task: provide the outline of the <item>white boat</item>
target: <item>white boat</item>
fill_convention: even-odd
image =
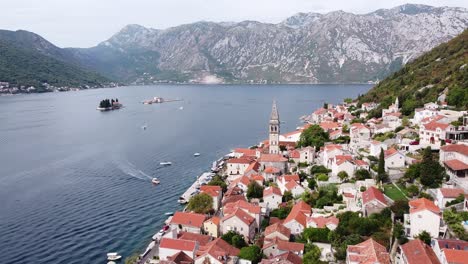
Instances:
[[[165,166],[173,165],[172,164],[172,162],[160,162],[160,165]]]
[[[153,178],[152,181],[152,183],[158,185],[156,184],[160,184],[160,180],[157,178]]]
[[[197,153],[192,154],[196,157],[200,156],[201,154],[197,152]]]
[[[114,253],[109,253],[107,254],[107,258],[109,261],[113,261],[121,259],[121,258],[120,254],[119,256],[117,252],[112,252]]]
[[[182,105],[180,108],[179,106],[179,110],[183,110],[184,108]]]
[[[115,264],[117,263],[113,261],[109,261],[109,262],[106,263],[108,264]]]
[[[171,216],[175,213],[171,212],[166,212],[165,215],[170,216]]]
[[[180,197],[178,200],[178,203],[181,204],[186,204],[187,202],[185,198],[184,197]]]

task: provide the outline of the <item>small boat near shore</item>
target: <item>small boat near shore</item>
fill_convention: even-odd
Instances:
[[[165,215],[168,216],[172,216],[175,214],[172,212],[166,212]]]
[[[156,185],[160,184],[160,180],[157,178],[153,178],[152,181],[152,183]]]
[[[120,254],[119,256],[117,252],[111,252],[113,253],[109,253],[107,254],[107,258],[109,261],[113,261],[121,259],[122,256]]]
[[[180,197],[178,200],[178,203],[181,204],[186,204],[187,202],[187,201],[184,197]]]
[[[172,162],[160,162],[160,165],[164,166],[168,166],[172,165]]]
[[[196,157],[200,156],[201,154],[197,152],[197,153],[192,154]]]

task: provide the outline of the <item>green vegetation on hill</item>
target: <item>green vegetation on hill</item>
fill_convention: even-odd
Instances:
[[[46,83],[58,87],[64,86],[73,87],[81,87],[85,85],[94,86],[100,86],[111,81],[96,73],[88,71],[76,66],[42,54],[36,50],[17,45],[8,40],[0,39],[0,81],[4,81],[8,82],[13,86],[35,86],[40,91],[44,91],[44,87],[42,87],[42,83]]]
[[[388,107],[398,96],[403,115],[411,115],[415,108],[421,107],[424,103],[436,101],[439,96],[447,87],[448,91],[446,99],[449,105],[455,106],[460,109],[468,109],[468,28],[463,33],[446,43],[440,45],[411,62],[407,64],[400,70],[385,79],[364,95],[359,98],[360,103],[373,101],[381,103],[380,107],[372,113],[374,117],[380,115],[382,107]]]

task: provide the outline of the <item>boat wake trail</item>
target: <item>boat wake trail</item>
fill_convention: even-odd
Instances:
[[[129,161],[125,159],[121,159],[117,161],[115,161],[116,164],[118,169],[122,171],[124,173],[134,178],[141,180],[150,180],[153,178],[152,177],[141,170],[137,169],[136,166]]]

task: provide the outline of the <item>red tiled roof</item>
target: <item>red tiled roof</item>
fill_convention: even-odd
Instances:
[[[300,178],[298,174],[293,174],[291,175],[283,175],[283,177],[286,182],[293,181],[299,182],[300,180]]]
[[[285,252],[285,253],[275,256],[273,256],[268,259],[264,259],[259,263],[262,264],[302,264],[303,262],[301,258],[295,254],[291,252]]]
[[[168,261],[163,261],[159,262],[163,264],[168,263],[185,264],[189,264],[193,263],[193,259],[185,253],[183,251],[179,251],[179,252],[171,256],[167,257]]]
[[[237,195],[224,196],[222,203],[224,205],[231,203],[234,203],[238,201],[246,201],[246,199],[244,195],[242,194],[235,194]]]
[[[336,149],[340,149],[341,151],[342,147],[341,145],[333,144],[328,144],[330,145],[325,145],[324,148],[325,151],[331,151]]]
[[[329,130],[338,129],[340,127],[339,123],[335,122],[321,122],[319,126],[324,130],[326,131]]]
[[[197,258],[201,257],[207,254],[212,256],[215,259],[219,259],[224,257],[226,258],[232,256],[237,256],[240,252],[240,250],[232,246],[225,241],[220,238],[217,238],[206,245],[204,246],[200,246],[198,251],[196,253]]]
[[[283,223],[287,223],[293,220],[295,220],[300,224],[305,227],[306,227],[306,214],[310,216],[311,211],[311,207],[306,203],[301,200],[302,201],[300,201],[294,205],[286,219],[285,219]]]
[[[260,162],[287,162],[287,159],[280,154],[262,154],[258,160]]]
[[[339,223],[339,219],[334,216],[326,217],[321,216],[317,217],[309,217],[307,218],[307,222],[310,223],[312,222],[316,224],[317,228],[325,228],[327,224],[331,224],[338,225]]]
[[[425,198],[420,198],[410,201],[409,200],[410,212],[410,213],[414,213],[423,210],[428,210],[436,214],[438,214],[440,213],[440,209],[431,201]]]
[[[250,171],[253,171],[258,172],[259,168],[260,168],[260,164],[259,163],[255,161],[255,162],[250,163],[250,164],[245,171],[246,173]]]
[[[220,186],[216,186],[204,185],[200,187],[200,191],[203,193],[205,193],[213,197],[218,197],[219,194],[222,193],[222,188]]]
[[[279,188],[270,186],[270,187],[264,189],[263,192],[263,197],[269,196],[274,194],[275,195],[282,196],[281,192]]]
[[[198,234],[189,232],[180,232],[178,235],[178,239],[190,241],[195,241],[199,243],[199,245],[206,245],[210,240],[211,242],[211,237],[207,235]]]
[[[297,150],[292,150],[291,152],[290,150],[289,157],[295,159],[301,158],[300,157],[300,152]]]
[[[228,215],[224,216],[222,220],[223,222],[235,216],[236,217],[243,222],[249,226],[253,223],[255,222],[255,218],[254,218],[243,210],[239,208],[236,208],[234,212]]]
[[[196,241],[177,239],[175,239],[163,237],[160,242],[159,248],[166,248],[184,251],[194,251],[196,246]]]
[[[316,110],[312,113],[318,115],[324,114],[328,111],[324,108],[320,108]]]
[[[439,248],[442,249],[448,249],[467,250],[468,248],[468,242],[466,241],[455,239],[437,239],[437,243],[439,244]]]
[[[240,164],[250,164],[253,160],[253,158],[249,157],[245,157],[243,156],[239,158],[232,158],[227,161],[227,163]]]
[[[359,166],[365,166],[369,165],[366,161],[362,160],[355,160],[354,163]]]
[[[262,175],[261,175],[255,174],[257,175],[251,175],[251,176],[250,178],[255,181],[261,181],[263,183],[265,179]]]
[[[301,187],[299,188],[303,188],[303,187],[299,185],[296,181],[289,181],[285,186],[286,189],[290,191],[291,190],[295,188],[297,186]]]
[[[279,222],[272,224],[265,228],[265,236],[267,236],[275,232],[277,232],[289,238],[291,233],[289,229]]]
[[[451,169],[455,171],[466,170],[468,169],[468,165],[461,161],[456,159],[452,159],[454,160],[448,160],[443,163]]]
[[[460,194],[464,194],[464,190],[460,188],[440,188],[440,191],[443,196],[443,197],[448,198],[457,198]]]
[[[384,155],[386,159],[387,158],[397,153],[399,153],[398,150],[395,149],[395,148],[391,148],[389,149],[384,151]]]
[[[172,218],[170,222],[172,224],[179,224],[187,226],[189,226],[201,228],[205,219],[205,216],[201,214],[182,212],[176,212]]]
[[[213,216],[213,217],[205,221],[206,222],[211,222],[216,225],[219,226],[220,222],[220,218],[216,216]]]
[[[276,238],[269,240],[265,240],[264,243],[263,249],[269,248],[270,247],[276,245],[278,249],[283,251],[298,252],[303,252],[304,250],[304,244],[300,243],[291,242],[284,240],[277,238],[279,237],[274,237]]]
[[[442,150],[446,152],[456,152],[461,154],[465,156],[468,156],[468,145],[458,144],[449,144],[451,145],[446,145],[441,147],[441,151]]]
[[[343,196],[347,197],[348,198],[354,198],[355,196],[351,193],[343,192]]]
[[[336,162],[337,163],[335,164],[340,165],[347,161],[350,161],[354,158],[350,155],[337,155],[335,156]]]
[[[381,191],[376,188],[372,186],[362,193],[363,205],[364,203],[364,205],[371,201],[376,200],[385,205],[387,205],[387,201],[385,200],[384,196]]]
[[[237,153],[242,153],[244,157],[245,156],[251,156],[255,157],[256,155],[256,149],[242,148],[238,148],[234,149],[234,152]]]
[[[431,247],[424,243],[418,239],[414,239],[405,244],[401,246],[402,251],[406,258],[408,264],[418,264],[422,263],[433,264],[441,264]]]
[[[450,125],[450,124],[435,122],[437,121],[433,121],[426,124],[423,124],[424,128],[427,130],[435,131],[438,128],[442,130],[446,130]]]
[[[351,262],[355,262],[369,264],[375,263],[384,264],[390,264],[390,260],[389,253],[387,252],[385,247],[381,245],[371,238],[363,242],[356,245],[352,245],[348,246],[347,251],[347,255]]]
[[[223,208],[223,213],[226,214],[230,214],[234,212],[237,208],[243,209],[243,210],[253,214],[260,214],[261,212],[261,207],[250,203],[246,201],[242,200],[238,201],[234,202],[236,203],[227,203]]]
[[[463,250],[445,249],[444,250],[445,258],[449,264],[467,264],[468,262],[468,251]]]
[[[281,172],[279,171],[281,170],[275,167],[269,167],[271,166],[267,167],[266,167],[264,171],[264,172],[268,174],[273,174]]]

